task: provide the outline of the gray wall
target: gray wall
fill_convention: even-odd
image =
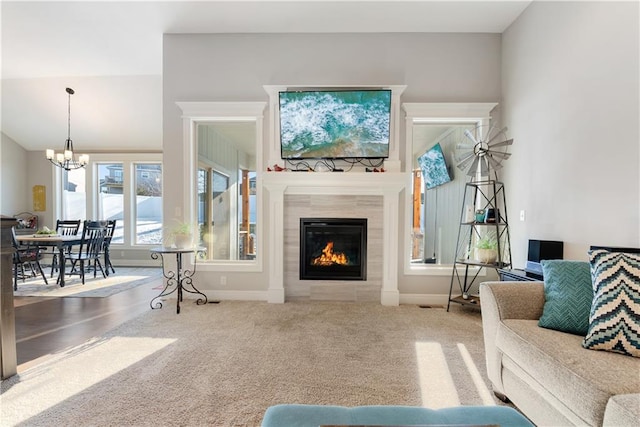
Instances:
[[[0,152],[0,188],[1,192],[0,209],[0,214],[9,216],[24,211],[32,212],[39,217],[39,227],[46,226],[50,227],[55,226],[55,219],[53,213],[53,190],[51,165],[46,159],[43,151],[28,151],[2,132],[2,144]],[[32,188],[36,185],[44,185],[46,193],[46,211],[33,212]]]
[[[505,168],[515,266],[524,266],[527,254],[527,238],[565,241],[565,259],[586,259],[589,244],[640,247],[639,104],[639,6],[637,2],[533,2],[503,35],[502,64],[502,113],[514,139],[513,154]],[[526,211],[526,222],[518,221],[520,209]]]
[[[46,210],[39,213],[40,222],[39,227],[46,226],[50,228],[55,228],[57,218],[54,209],[54,200],[55,196],[53,183],[55,174],[55,170],[52,168],[51,163],[47,160],[43,151],[28,151],[27,157],[28,171],[28,188],[30,189],[35,185],[44,185],[46,192]]]
[[[14,141],[3,133],[1,133],[0,162],[2,166],[0,173],[0,214],[10,216],[23,211],[32,211],[31,194],[31,186],[28,185],[27,162],[27,151]]]
[[[402,102],[496,102],[500,97],[500,74],[501,36],[497,34],[235,34],[181,35],[165,34],[163,52],[163,141],[165,181],[164,194],[164,217],[167,221],[175,217],[176,208],[181,208],[184,179],[182,167],[182,123],[176,101],[269,101],[262,85],[408,85],[402,97]],[[400,276],[400,292],[448,293],[449,277],[432,277]],[[269,258],[265,257],[265,271],[259,274],[223,273],[229,278],[225,290],[242,289],[267,289]],[[216,289],[219,281],[216,274],[201,272],[203,289]],[[263,229],[262,241],[283,236],[269,236],[269,230]],[[265,135],[269,135],[268,120],[265,120]],[[264,213],[263,226],[267,224],[268,212]]]

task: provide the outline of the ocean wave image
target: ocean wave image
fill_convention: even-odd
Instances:
[[[437,143],[423,155],[418,158],[418,164],[422,171],[426,187],[428,189],[444,184],[451,181],[451,179],[442,149],[439,143]]]
[[[361,91],[280,92],[280,118],[282,158],[334,158],[357,157],[388,157],[390,122],[390,108],[391,92],[387,90],[365,90]]]

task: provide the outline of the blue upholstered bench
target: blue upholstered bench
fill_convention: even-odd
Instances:
[[[430,409],[421,407],[399,406],[368,406],[352,407],[313,405],[286,404],[272,406],[266,410],[262,423],[262,427],[317,427],[323,425],[459,425],[498,425],[502,427],[512,426],[516,427],[534,427],[523,415],[511,408],[503,406],[465,406],[437,409]]]

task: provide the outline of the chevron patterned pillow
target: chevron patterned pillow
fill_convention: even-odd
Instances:
[[[544,280],[545,303],[543,309],[543,313],[537,324],[541,327],[584,336],[587,332],[589,324],[589,315],[593,298],[592,284],[589,263],[585,261],[559,260],[541,260]]]
[[[616,352],[640,358],[640,255],[602,250],[591,250],[589,254],[593,282],[594,298],[589,317],[589,330],[583,342],[583,348]]]

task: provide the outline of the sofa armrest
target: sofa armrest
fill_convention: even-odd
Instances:
[[[485,348],[487,375],[493,386],[494,392],[505,394],[501,376],[502,360],[502,354],[496,346],[496,337],[500,322],[504,319],[524,319],[535,320],[541,317],[544,305],[544,287],[543,282],[485,282],[480,285],[480,300],[482,313],[483,333]]]
[[[640,393],[636,393],[634,394],[628,394],[612,396],[609,400],[606,406],[603,423],[603,426],[614,426],[618,427],[629,426],[637,426],[640,419]]]
[[[499,320],[508,319],[518,319],[535,320],[539,319],[542,315],[545,299],[543,282],[506,282],[483,282],[480,288],[480,298],[484,313],[484,301],[486,300],[491,310],[496,310]]]

